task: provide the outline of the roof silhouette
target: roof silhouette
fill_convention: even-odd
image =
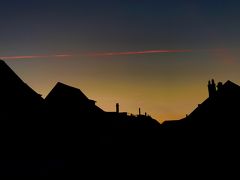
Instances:
[[[236,84],[229,80],[223,85],[222,89],[223,91],[227,91],[229,92],[232,91],[235,95],[235,93],[239,93],[240,89],[240,86]]]
[[[236,84],[229,80],[223,85],[226,87],[236,87],[237,88],[238,87],[239,89],[240,86]]]
[[[228,81],[223,84],[220,81],[216,87],[214,82],[214,89],[215,89],[213,93],[209,93],[209,97],[204,101],[200,104],[198,104],[197,108],[192,112],[185,118],[181,120],[175,121],[169,122],[171,121],[167,121],[163,124],[169,127],[169,125],[173,127],[174,126],[176,127],[184,125],[185,126],[192,127],[194,126],[199,128],[200,127],[205,127],[203,128],[211,127],[215,127],[232,126],[232,125],[237,123],[236,119],[240,118],[239,117],[239,110],[238,110],[240,99],[240,86],[228,80]],[[212,90],[210,87],[209,91]]]
[[[206,106],[208,106],[208,111],[221,108],[224,108],[225,110],[234,108],[236,104],[234,103],[239,100],[240,92],[240,86],[228,80],[226,83],[225,83],[219,88],[217,90],[213,97],[209,97],[201,104],[200,104],[194,112],[202,109]]]
[[[88,99],[88,98],[80,89],[58,82],[45,99],[46,103],[54,109],[59,109],[69,111],[74,111],[76,110],[80,112],[104,112],[100,108],[95,105],[95,103],[96,101]]]
[[[43,101],[43,100],[39,94],[37,93],[32,89],[18,77],[15,73],[4,61],[0,60],[0,105],[1,109],[0,111],[12,111],[12,109],[22,109],[29,108],[31,109],[35,107],[39,107]]]
[[[85,94],[79,89],[62,83],[60,82],[59,81],[47,96],[46,99],[50,98],[52,96],[67,96],[65,95],[70,96],[72,94],[76,95],[77,94],[79,99],[84,100],[89,100]]]
[[[180,120],[172,121],[166,121],[162,124],[166,127],[173,127],[175,128],[188,127],[188,129],[195,129],[193,128],[202,129],[208,129],[212,131],[213,127],[215,129],[217,128],[222,129],[228,126],[232,128],[237,123],[237,119],[239,119],[239,114],[238,105],[240,101],[240,86],[228,80],[228,81],[223,84],[220,81],[216,86],[213,79],[214,87],[207,90],[212,91],[214,88],[214,92],[209,93],[209,97],[204,101],[200,105],[199,103],[196,109],[195,109],[188,115],[184,118]],[[211,81],[209,86],[212,86]]]

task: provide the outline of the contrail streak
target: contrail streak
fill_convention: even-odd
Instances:
[[[189,49],[185,49],[183,50],[153,50],[135,51],[131,51],[113,52],[105,52],[91,53],[73,54],[66,54],[48,55],[34,55],[16,56],[4,56],[0,57],[0,59],[8,60],[25,59],[29,59],[48,58],[55,58],[74,57],[82,56],[89,57],[97,57],[112,56],[131,55],[137,55],[150,54],[169,53],[182,53],[193,52],[193,50]]]
[[[192,52],[192,50],[188,49],[186,50],[153,50],[137,51],[132,51],[116,52],[111,52],[95,53],[91,53],[86,55],[89,56],[98,57],[103,56],[112,56],[129,55],[135,55],[148,54],[165,53],[177,53]]]
[[[45,58],[59,58],[66,57],[70,57],[73,55],[69,55],[61,54],[59,55],[34,55],[18,56],[6,56],[0,57],[0,59],[8,60],[23,59],[30,59]]]

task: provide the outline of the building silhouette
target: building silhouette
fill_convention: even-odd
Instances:
[[[147,167],[160,169],[155,165],[161,163],[162,167],[180,162],[184,162],[190,166],[201,165],[200,171],[202,172],[202,164],[208,165],[209,159],[218,160],[232,156],[230,160],[236,158],[239,153],[238,145],[239,139],[239,118],[240,86],[230,81],[215,84],[214,79],[208,83],[209,98],[197,106],[195,110],[182,120],[166,122],[161,125],[147,114],[143,115],[140,108],[137,117],[120,111],[120,106],[117,102],[115,112],[106,112],[95,105],[96,101],[90,99],[79,89],[58,82],[45,99],[33,90],[18,77],[4,61],[0,61],[0,119],[1,135],[0,176],[3,171],[7,174],[40,175],[54,174],[60,176],[80,176],[79,170],[88,172],[98,170],[100,166],[108,173],[120,164],[125,164],[117,171],[121,174],[127,165],[132,172],[133,167],[137,167],[137,173],[146,171]],[[221,151],[220,155],[213,159],[214,153]],[[147,163],[143,160],[154,160],[154,163]],[[192,161],[187,161],[185,157],[190,157]],[[227,153],[222,147],[228,147]],[[213,166],[209,162],[211,171]],[[190,170],[184,166],[184,170]]]
[[[228,81],[224,83],[220,82],[216,85],[214,80],[208,82],[208,87],[209,97],[204,101],[200,104],[198,104],[197,108],[183,119],[175,121],[167,121],[163,123],[163,126],[168,127],[172,127],[176,128],[181,127],[185,127],[195,129],[193,128],[209,129],[213,130],[218,128],[223,129],[227,127],[233,127],[238,125],[238,121],[235,119],[239,119],[239,113],[240,91],[240,86],[228,80]]]
[[[96,101],[90,99],[79,89],[66,85],[62,83],[58,82],[48,95],[46,96],[45,101],[45,102],[49,108],[54,109],[61,112],[62,111],[74,112],[83,113],[100,113],[104,111],[98,107],[95,105]]]
[[[189,118],[194,117],[202,117],[202,119],[205,115],[205,118],[210,117],[216,119],[221,119],[225,118],[230,119],[231,117],[235,117],[238,113],[237,108],[238,110],[238,105],[240,101],[240,86],[230,81],[225,82],[227,83],[222,84],[220,81],[217,86],[215,84],[213,80],[211,85],[210,83],[209,94],[210,96],[193,111],[189,116]]]

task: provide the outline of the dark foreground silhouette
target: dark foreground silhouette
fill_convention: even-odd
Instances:
[[[119,104],[116,105],[116,112],[107,112],[96,106],[95,101],[90,99],[78,89],[58,82],[48,96],[44,99],[21,80],[7,65],[4,61],[0,61],[0,131],[1,146],[0,175],[32,176],[81,177],[103,176],[114,174],[113,178],[129,173],[137,175],[148,174],[148,176],[155,175],[159,176],[171,169],[178,172],[184,173],[183,163],[188,165],[184,166],[193,172],[203,174],[208,172],[214,166],[219,169],[224,169],[226,164],[237,157],[238,152],[239,130],[238,131],[240,92],[240,87],[230,81],[216,85],[213,80],[208,84],[209,98],[197,107],[192,113],[182,120],[165,122],[161,124],[147,115],[131,115],[119,112]],[[195,166],[205,164],[200,169]]]

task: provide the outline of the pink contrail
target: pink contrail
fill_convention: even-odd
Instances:
[[[135,51],[131,51],[113,52],[105,52],[91,53],[73,54],[66,54],[48,55],[34,55],[16,56],[6,56],[0,57],[0,59],[8,60],[23,59],[28,59],[47,58],[55,58],[74,57],[82,56],[89,57],[97,57],[112,56],[131,55],[137,55],[148,54],[167,53],[180,53],[193,52],[193,50],[189,49],[184,49],[182,50],[153,50]]]
[[[90,53],[86,55],[89,56],[96,57],[105,56],[111,56],[128,55],[133,55],[148,54],[165,53],[177,53],[192,52],[192,50],[188,49],[184,50],[153,50],[137,51],[132,51],[116,52],[110,52]]]
[[[59,55],[34,55],[18,56],[6,56],[0,57],[0,59],[8,60],[23,59],[29,59],[44,58],[56,58],[67,57],[71,57],[72,55],[61,54]]]

